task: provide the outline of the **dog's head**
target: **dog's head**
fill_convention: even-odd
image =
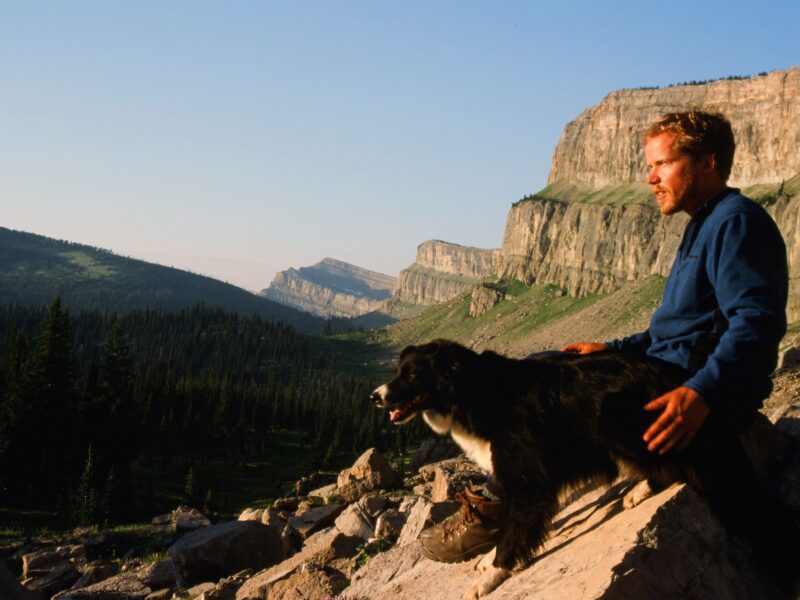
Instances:
[[[434,411],[442,415],[452,414],[457,388],[465,365],[475,354],[470,350],[454,342],[438,340],[421,346],[410,346],[402,350],[394,377],[388,382],[378,387],[371,395],[372,403],[381,408],[392,408],[389,419],[396,424],[406,423],[422,411]]]

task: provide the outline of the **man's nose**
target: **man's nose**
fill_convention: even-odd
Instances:
[[[657,184],[660,180],[656,170],[654,169],[650,171],[647,177],[647,182],[650,186],[651,185]]]

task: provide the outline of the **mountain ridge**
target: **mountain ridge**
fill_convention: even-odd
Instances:
[[[47,306],[57,294],[65,306],[73,310],[103,310],[118,312],[142,308],[159,308],[167,310],[177,310],[203,304],[222,307],[244,315],[256,314],[267,319],[284,322],[305,333],[321,333],[324,327],[323,320],[259,297],[234,285],[187,271],[124,256],[88,245],[51,238],[38,234],[0,227],[0,302],[28,306]]]

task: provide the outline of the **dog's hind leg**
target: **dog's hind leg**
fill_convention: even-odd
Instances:
[[[462,600],[476,600],[490,593],[511,576],[511,571],[507,569],[496,567],[492,564],[495,558],[496,551],[492,550],[481,558],[474,568],[482,573],[479,582],[466,591],[462,597]]]
[[[627,492],[623,498],[623,506],[625,510],[630,509],[640,504],[653,495],[654,492],[648,480],[646,479],[640,481]]]

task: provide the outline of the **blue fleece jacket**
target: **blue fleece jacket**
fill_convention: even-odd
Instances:
[[[661,307],[654,313],[648,330],[608,344],[619,349],[638,347],[650,355],[685,367],[694,373],[684,384],[700,394],[712,410],[721,407],[731,411],[750,410],[759,407],[772,390],[771,374],[777,363],[778,345],[786,330],[786,306],[788,290],[788,273],[785,244],[778,227],[763,208],[734,189],[728,188],[708,200],[689,222],[665,287]]]

